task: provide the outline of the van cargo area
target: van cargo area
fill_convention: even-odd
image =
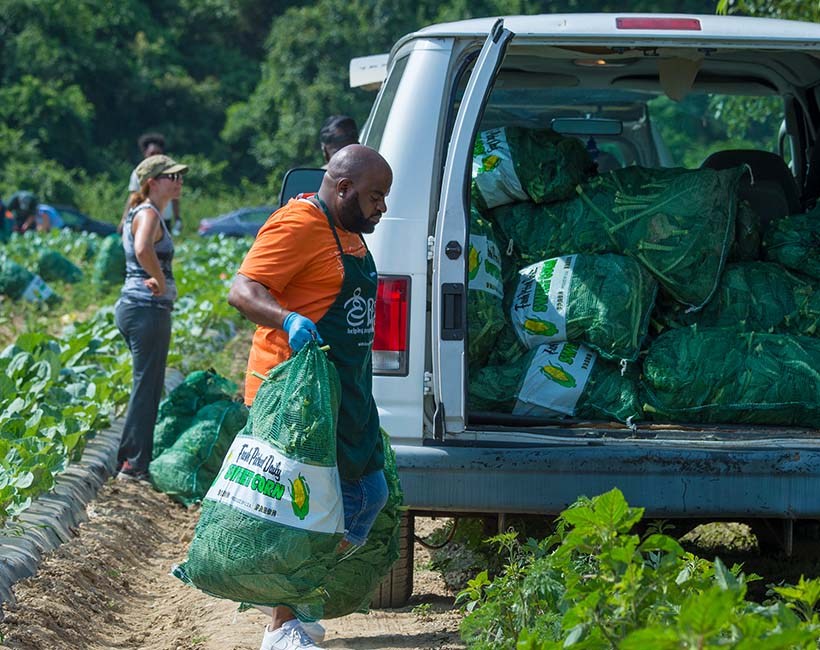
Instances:
[[[820,212],[815,206],[820,189],[820,27],[803,23],[709,16],[652,16],[587,14],[478,20],[430,27],[399,41],[391,54],[387,76],[363,135],[393,165],[396,178],[387,215],[369,243],[384,278],[406,277],[404,335],[390,349],[405,371],[375,368],[374,390],[384,426],[393,437],[408,506],[415,511],[557,513],[583,493],[591,496],[616,487],[653,517],[820,517],[820,332]],[[377,337],[397,319],[377,305]]]

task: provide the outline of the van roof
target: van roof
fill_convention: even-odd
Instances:
[[[582,41],[593,39],[600,44],[601,36],[617,40],[643,41],[686,42],[694,46],[698,41],[721,42],[747,45],[759,41],[778,46],[790,45],[808,49],[820,47],[820,24],[797,21],[734,16],[633,13],[613,13],[547,14],[531,16],[502,16],[505,27],[520,37],[533,37],[546,36],[566,41]],[[486,37],[498,17],[491,17],[431,25],[401,39],[397,46],[407,40],[419,38],[466,37]],[[618,19],[646,18],[650,20],[645,28],[640,27],[641,23],[633,20],[627,27],[619,26]],[[675,29],[676,21],[670,23],[667,19],[679,19],[676,25],[689,28]],[[666,19],[666,23],[657,22]]]

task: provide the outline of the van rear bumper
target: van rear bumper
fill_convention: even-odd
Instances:
[[[445,512],[558,514],[581,495],[594,496],[618,486],[632,506],[645,507],[647,517],[733,517],[820,518],[820,449],[696,449],[676,447],[653,448],[649,445],[624,447],[599,443],[595,445],[565,445],[506,448],[394,445],[406,505],[415,510]]]

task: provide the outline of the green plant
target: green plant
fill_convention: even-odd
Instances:
[[[803,580],[795,587],[776,587],[779,598],[761,605],[746,600],[747,583],[758,576],[745,576],[737,565],[729,569],[718,558],[712,563],[686,552],[674,539],[660,533],[650,533],[642,539],[631,531],[643,515],[642,509],[629,507],[622,494],[616,489],[591,499],[582,498],[559,516],[555,533],[541,542],[530,540],[522,544],[510,532],[491,539],[506,560],[504,569],[493,581],[482,571],[457,598],[467,613],[460,631],[471,649],[556,650],[560,648],[638,650],[653,649],[700,650],[723,648],[815,648],[820,628],[814,609],[820,597],[820,580]]]

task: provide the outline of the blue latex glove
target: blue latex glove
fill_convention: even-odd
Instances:
[[[283,329],[287,332],[289,344],[293,351],[297,354],[310,340],[314,339],[323,344],[323,342],[314,323],[309,319],[295,312],[291,312],[285,319],[283,323]]]

